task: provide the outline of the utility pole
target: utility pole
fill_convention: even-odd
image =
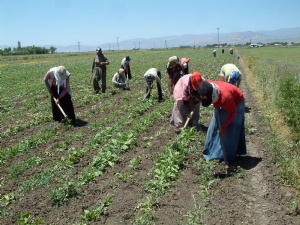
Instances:
[[[78,49],[80,53],[80,42],[78,42]]]
[[[166,49],[168,49],[167,45],[167,41],[165,39],[165,45]]]
[[[119,51],[119,37],[117,37],[117,47]]]
[[[217,28],[218,34],[218,49],[219,47],[219,27]]]

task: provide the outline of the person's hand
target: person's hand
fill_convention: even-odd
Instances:
[[[101,62],[100,65],[106,65],[106,62]]]
[[[225,130],[221,128],[220,127],[219,134],[222,138],[223,137],[225,136]]]
[[[166,97],[166,92],[165,94],[163,91],[162,96]]]

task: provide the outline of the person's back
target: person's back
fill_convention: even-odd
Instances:
[[[239,69],[238,69],[236,65],[229,63],[222,66],[220,72],[220,81],[224,81],[230,83],[239,87],[241,80],[242,74]]]
[[[181,58],[180,63],[180,64],[182,68],[183,74],[185,75],[189,73],[189,66],[190,58]]]

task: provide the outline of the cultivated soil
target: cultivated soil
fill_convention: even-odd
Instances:
[[[268,148],[265,144],[267,129],[262,123],[256,101],[251,94],[245,78],[241,84],[246,100],[246,123],[251,125],[254,131],[246,135],[248,155],[240,158],[233,164],[240,167],[239,172],[220,178],[209,187],[209,198],[204,205],[205,209],[202,221],[206,224],[234,224],[283,225],[300,224],[300,212],[298,208],[290,209],[293,201],[300,203],[291,189],[283,184],[280,175],[280,169],[271,159]],[[30,213],[32,219],[42,219],[45,224],[75,224],[81,221],[80,213],[94,205],[112,193],[114,193],[113,201],[99,220],[90,222],[89,224],[132,224],[137,212],[135,210],[139,200],[148,195],[141,189],[141,184],[147,176],[149,168],[153,167],[157,154],[162,151],[162,146],[170,140],[170,135],[176,135],[175,130],[169,123],[169,116],[158,122],[145,134],[140,135],[136,147],[122,154],[120,162],[113,167],[107,168],[101,177],[85,186],[78,196],[58,207],[52,206],[50,201],[49,194],[46,188],[38,189],[29,193],[16,203],[12,203],[10,207],[10,215],[0,217],[0,225],[16,224],[22,212],[26,211]],[[200,184],[199,179],[199,173],[192,164],[201,157],[201,148],[198,154],[188,154],[185,160],[186,165],[175,182],[173,188],[162,197],[159,204],[154,208],[154,218],[155,224],[164,224],[168,225],[181,224],[187,224],[186,213],[195,209],[195,205],[201,205],[202,200],[199,196]],[[44,164],[34,169],[30,169],[17,181],[4,184],[1,188],[1,195],[12,192],[23,181],[47,167],[57,160],[58,155],[49,156]],[[136,156],[141,156],[141,164],[137,167],[135,178],[124,181],[116,178],[115,173],[130,173],[128,166],[128,161]],[[80,173],[93,156],[92,151],[74,164],[73,175]],[[159,130],[166,131],[152,141],[150,149],[144,147],[145,141],[143,137],[152,135]],[[13,163],[17,163],[28,159],[28,155],[19,155],[17,158],[1,167],[2,172]],[[52,152],[48,142],[39,146],[36,154],[45,157],[45,151]],[[19,133],[14,136],[15,140],[35,133],[36,129],[32,128]],[[71,129],[82,130],[87,136],[95,134],[86,128],[83,120],[82,125]],[[3,148],[10,145],[12,138],[7,138],[0,141]],[[121,94],[130,95],[130,90],[107,97],[114,98]],[[79,111],[91,110],[91,106],[81,107]],[[63,137],[57,135],[55,142],[60,143]],[[202,122],[203,127],[208,127],[209,119]],[[200,136],[206,135],[205,129],[197,133]],[[110,112],[103,112],[100,117],[104,117]],[[90,123],[97,118],[89,118]],[[249,76],[245,70],[243,76]],[[77,143],[78,147],[84,143]]]

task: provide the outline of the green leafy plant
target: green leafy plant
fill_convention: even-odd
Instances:
[[[17,220],[17,224],[24,225],[32,225],[43,224],[43,221],[42,220],[32,221],[30,219],[30,214],[28,212],[24,212],[21,214],[21,218]]]
[[[114,197],[114,195],[111,195],[102,202],[101,202],[99,206],[97,206],[94,210],[88,211],[90,210],[84,210],[84,211],[81,215],[82,218],[87,221],[95,221],[100,218],[101,214],[102,215],[112,202]]]
[[[141,158],[142,157],[138,156],[134,158],[129,161],[129,164],[130,162],[129,168],[134,169],[136,169],[141,162]]]
[[[124,180],[122,181],[126,181],[131,178],[135,176],[137,174],[134,172],[130,172],[132,173],[117,173],[114,175],[118,178]]]
[[[74,197],[78,195],[78,189],[77,185],[73,182],[72,183],[71,181],[64,184],[56,189],[52,190],[51,195],[52,204],[56,206],[60,206],[62,204],[70,198]]]

